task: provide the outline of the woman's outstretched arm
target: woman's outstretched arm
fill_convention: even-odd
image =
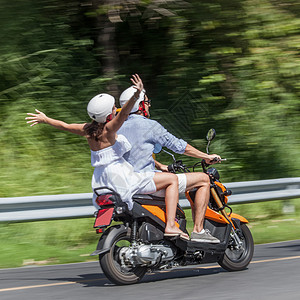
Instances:
[[[86,134],[84,128],[86,124],[69,124],[59,120],[53,119],[48,117],[42,112],[36,109],[35,108],[36,113],[26,113],[31,117],[26,117],[25,119],[30,121],[26,121],[31,127],[40,123],[42,123],[50,125],[56,128],[57,129],[67,131],[81,136],[85,136]]]

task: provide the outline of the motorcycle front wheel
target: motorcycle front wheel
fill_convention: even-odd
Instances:
[[[229,271],[239,271],[244,269],[248,266],[252,259],[254,250],[254,244],[251,232],[250,231],[246,224],[241,224],[241,227],[242,235],[240,238],[242,242],[242,246],[241,249],[237,249],[233,247],[229,246],[226,250],[225,253],[218,263],[219,263],[220,266]]]
[[[133,284],[138,282],[142,279],[148,269],[144,267],[129,267],[122,265],[120,259],[119,254],[121,247],[129,247],[131,243],[127,231],[123,230],[119,230],[114,236],[112,241],[112,245],[109,252],[99,257],[99,261],[102,269],[107,278],[113,283],[120,285],[126,285]]]

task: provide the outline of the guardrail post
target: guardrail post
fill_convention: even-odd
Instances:
[[[289,200],[285,200],[287,201],[284,201],[282,209],[283,214],[290,214],[295,213],[295,205]]]

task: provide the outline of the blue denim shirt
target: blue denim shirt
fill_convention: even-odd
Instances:
[[[125,153],[124,157],[134,168],[135,172],[144,171],[155,171],[155,164],[152,156],[155,144],[159,144],[179,154],[184,154],[187,144],[184,140],[177,138],[171,134],[161,125],[156,121],[144,117],[140,115],[131,114],[119,130],[117,134],[121,134],[126,137],[132,146],[132,148],[129,152]]]

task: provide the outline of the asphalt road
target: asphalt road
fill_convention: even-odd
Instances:
[[[107,300],[114,299],[126,300],[139,299],[143,300],[160,298],[165,299],[243,299],[259,300],[278,299],[283,300],[300,299],[300,240],[260,245],[256,245],[253,259],[247,270],[239,272],[228,272],[215,264],[203,265],[151,274],[147,274],[139,284],[128,286],[115,286],[108,281],[101,271],[98,262],[36,267],[26,267],[0,270],[0,300],[14,299],[37,300],[70,299],[74,300],[81,299],[103,299]]]

